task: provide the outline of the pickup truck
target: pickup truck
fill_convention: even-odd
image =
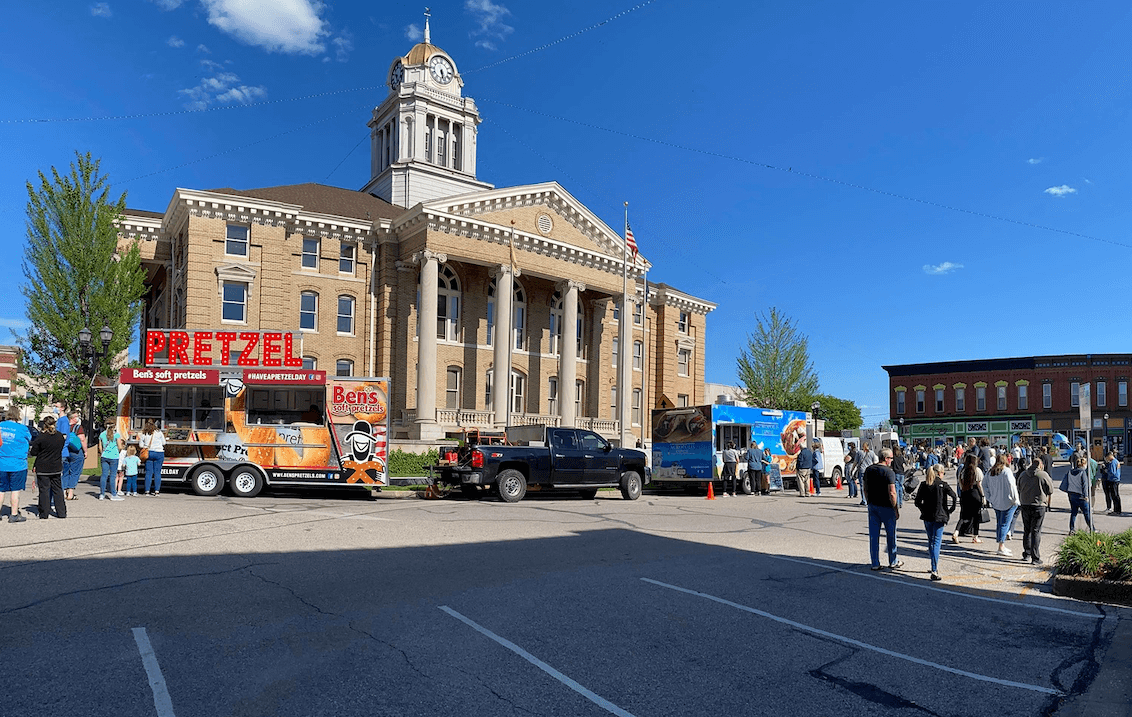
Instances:
[[[453,458],[438,466],[441,482],[460,487],[464,495],[477,496],[482,488],[493,490],[505,503],[519,502],[528,491],[563,489],[578,490],[585,498],[594,498],[599,488],[618,487],[624,499],[635,500],[640,497],[647,474],[645,454],[639,450],[615,448],[601,436],[589,430],[540,426],[524,426],[507,428],[507,445],[485,445],[469,444],[461,447]]]

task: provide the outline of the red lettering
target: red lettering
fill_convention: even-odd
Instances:
[[[244,367],[250,367],[259,365],[258,361],[252,356],[252,352],[258,344],[259,336],[257,332],[239,332],[239,338],[247,343],[238,358],[237,365]]]
[[[278,332],[271,332],[263,334],[262,365],[268,367],[278,367],[282,365],[281,358],[273,358],[274,354],[279,354],[281,350],[279,343],[282,339],[282,334]]]
[[[344,388],[338,384],[333,387],[333,393],[332,402],[336,404],[340,404],[344,402]]]
[[[202,366],[212,365],[213,363],[211,356],[212,346],[210,342],[213,335],[211,331],[198,331],[194,333],[193,342],[194,342],[193,359],[193,365]]]
[[[164,349],[166,343],[164,333],[151,330],[147,332],[145,361],[146,365],[151,365],[154,361],[157,353]]]
[[[169,363],[174,364],[181,363],[186,365],[190,364],[187,351],[189,343],[189,337],[186,331],[171,331],[169,335]]]
[[[286,333],[284,336],[284,353],[283,366],[291,368],[300,368],[303,364],[302,358],[293,355],[293,333]]]
[[[237,339],[237,332],[216,332],[216,337],[221,343],[221,349],[222,353],[221,360],[221,365],[226,366],[230,366],[230,359],[231,343]]]

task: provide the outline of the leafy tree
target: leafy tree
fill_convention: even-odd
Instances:
[[[749,405],[772,409],[809,411],[813,396],[818,394],[819,382],[808,354],[808,338],[800,332],[794,321],[772,307],[768,314],[758,315],[755,333],[748,335],[746,348],[741,349],[737,364],[738,379],[745,392],[746,401]]]
[[[860,410],[853,401],[839,398],[826,394],[819,394],[813,397],[821,404],[819,417],[825,419],[825,427],[827,432],[837,432],[859,428],[864,423]]]
[[[24,281],[20,289],[26,300],[26,314],[31,327],[17,340],[24,352],[25,367],[32,384],[47,388],[54,400],[63,400],[76,409],[84,406],[89,393],[88,362],[82,358],[77,336],[85,326],[94,333],[93,343],[101,349],[97,334],[105,324],[115,332],[106,357],[99,362],[98,373],[109,374],[115,357],[129,346],[140,319],[145,272],[141,266],[137,243],[119,248],[118,223],[126,204],[126,194],[112,199],[107,177],[100,172],[100,161],[78,152],[68,174],[61,174],[52,166],[49,176],[39,171],[37,185],[27,182],[27,239],[22,266]],[[44,395],[27,402],[33,405],[45,403]],[[108,413],[114,401],[107,401],[101,413]]]

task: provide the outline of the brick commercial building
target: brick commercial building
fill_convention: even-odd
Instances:
[[[127,211],[120,229],[124,241],[139,240],[148,275],[143,328],[210,329],[228,327],[301,331],[303,363],[335,375],[391,377],[392,439],[428,441],[466,428],[532,423],[586,427],[615,438],[626,428],[626,441],[646,440],[647,414],[661,394],[690,406],[703,401],[706,316],[716,305],[663,284],[645,283],[649,261],[626,251],[625,240],[556,182],[496,189],[475,177],[479,115],[474,101],[462,95],[463,82],[451,57],[426,39],[390,65],[390,94],[371,115],[371,179],[361,191],[314,184],[245,189],[177,189],[164,212]],[[498,391],[495,368],[508,364],[508,391]],[[627,263],[628,292],[623,292],[623,271]],[[628,315],[627,335],[619,322]]]
[[[986,436],[997,443],[1008,444],[1008,436],[1029,432],[1041,433],[1060,432],[1073,439],[1086,434],[1080,423],[1079,386],[1091,384],[1091,429],[1094,442],[1112,445],[1121,450],[1129,443],[1132,417],[1129,407],[1128,387],[1132,369],[1132,354],[1093,354],[997,359],[885,366],[890,382],[890,413],[893,423],[903,427],[902,436],[911,441],[928,438],[957,440]]]

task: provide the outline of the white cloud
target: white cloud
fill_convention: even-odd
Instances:
[[[328,33],[325,21],[319,16],[325,9],[325,5],[317,0],[201,0],[208,13],[208,23],[250,45],[261,47],[271,52],[302,54],[318,54],[325,50],[322,40]]]
[[[91,16],[102,17],[106,17],[108,18],[112,16],[112,12],[108,3],[102,2],[93,4],[90,8]]]
[[[335,47],[336,57],[337,62],[347,62],[349,53],[353,50],[353,44],[348,33],[343,33],[343,35],[335,38],[330,42]]]
[[[198,44],[197,48],[196,48],[198,52],[206,54],[211,54],[210,49],[206,45],[202,44]]]
[[[497,4],[489,0],[465,0],[464,8],[473,18],[478,25],[469,35],[474,38],[481,38],[476,42],[476,46],[491,50],[496,50],[496,40],[504,41],[515,29],[502,21],[504,17],[511,15],[510,10],[501,4]]]
[[[30,328],[32,324],[28,321],[23,319],[9,318],[0,318],[0,327],[19,330]]]
[[[203,110],[215,104],[248,104],[268,97],[265,87],[240,84],[240,78],[233,72],[218,71],[221,65],[205,59],[201,64],[208,70],[213,72],[212,76],[203,78],[198,86],[192,88],[179,90],[179,94],[184,95],[186,99],[185,108],[193,110]]]
[[[184,0],[150,0],[153,4],[157,5],[160,9],[168,11],[174,10],[183,4]]]
[[[423,32],[422,28],[415,24],[411,24],[405,27],[404,33],[407,40],[414,42],[420,42],[423,38]]]
[[[1063,197],[1067,195],[1077,193],[1078,190],[1067,185],[1062,185],[1055,187],[1051,187],[1044,190],[1044,193],[1059,197]]]
[[[931,275],[939,275],[946,274],[959,269],[963,268],[964,265],[945,261],[937,265],[924,265],[923,268],[924,273]]]
[[[1026,161],[1031,165],[1036,165],[1044,162],[1045,158],[1041,157],[1042,158],[1031,158]]]
[[[179,38],[175,36],[171,36],[167,41],[167,43],[170,47],[179,48],[184,46],[185,42]]]

